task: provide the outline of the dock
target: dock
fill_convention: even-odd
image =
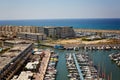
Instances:
[[[35,78],[35,80],[43,80],[45,75],[46,71],[49,61],[51,54],[51,53],[52,52],[48,51],[43,52],[45,53],[45,55],[42,60],[41,63],[40,68],[39,66],[39,71],[40,72],[36,73]]]
[[[75,54],[73,54],[73,56],[75,63],[76,66],[80,77],[80,80],[84,80],[80,67],[76,58]]]
[[[101,80],[105,79],[106,80],[103,76],[100,75],[102,74],[98,74],[99,72],[96,68],[92,61],[90,60],[89,59],[87,54],[78,54],[80,53],[76,54],[74,52],[71,56],[71,54],[69,54],[66,56],[67,60],[66,63],[67,61],[67,66],[69,74],[68,76],[70,79],[71,80]]]

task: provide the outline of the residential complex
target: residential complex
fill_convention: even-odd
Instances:
[[[21,32],[22,33],[17,33],[17,38],[25,39],[36,40],[34,41],[45,40],[46,39],[46,35],[42,33],[33,33]]]
[[[50,37],[53,38],[71,38],[75,37],[75,33],[72,27],[45,27],[45,34]]]
[[[0,36],[13,37],[15,36],[23,39],[39,40],[43,40],[46,39],[46,35],[47,37],[56,38],[73,38],[75,35],[75,33],[72,27],[52,27],[50,26],[46,27],[42,27],[28,26],[1,26],[0,29]]]

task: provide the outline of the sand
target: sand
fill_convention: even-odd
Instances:
[[[69,44],[70,46],[70,44],[74,45],[83,44],[91,44],[104,43],[109,42],[109,40],[107,39],[100,40],[92,41],[82,41],[82,38],[76,38],[74,39],[61,39],[53,41],[50,41],[50,44],[60,44],[64,45]]]

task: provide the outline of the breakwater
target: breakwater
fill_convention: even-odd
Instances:
[[[113,49],[116,50],[120,50],[120,44],[113,44],[109,45],[105,44],[90,44],[84,45],[86,44],[83,44],[79,45],[75,46],[77,45],[73,46],[75,45],[66,45],[68,46],[62,45],[64,46],[64,50],[78,50],[82,49],[87,50],[109,50]],[[40,45],[48,47],[50,47],[54,48],[55,45],[53,44],[40,44]]]

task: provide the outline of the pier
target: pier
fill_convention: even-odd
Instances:
[[[57,71],[56,67],[58,60],[58,55],[56,53],[52,52],[51,53],[50,59],[48,65],[48,66],[46,70],[46,74],[44,76],[44,80],[55,80],[56,78]]]
[[[49,51],[45,51],[45,57],[42,59],[41,64],[39,68],[39,74],[38,72],[35,76],[35,80],[43,80],[45,75],[46,71],[49,61],[51,54],[51,52]]]
[[[84,80],[80,67],[78,64],[75,54],[73,54],[73,56],[75,63],[76,66],[80,77],[80,80]]]

